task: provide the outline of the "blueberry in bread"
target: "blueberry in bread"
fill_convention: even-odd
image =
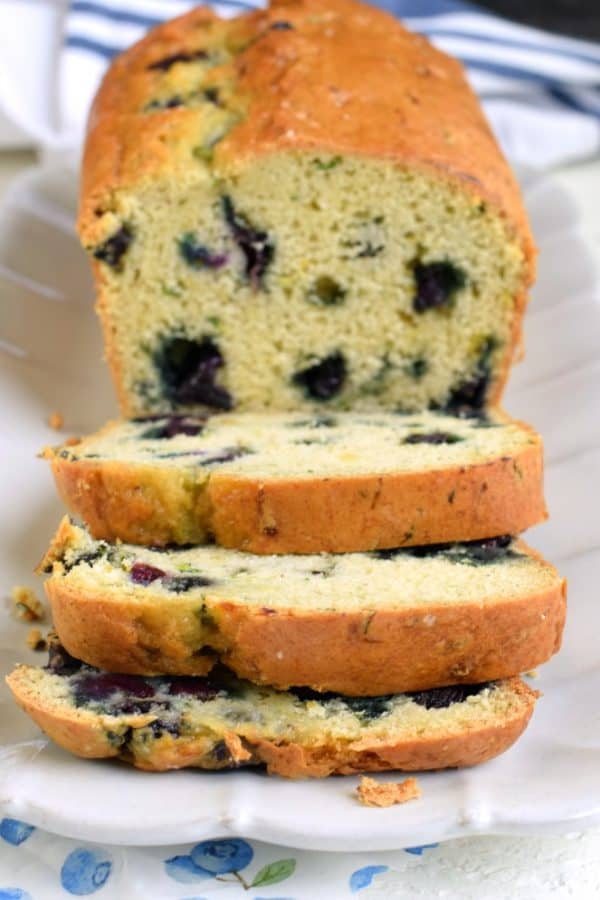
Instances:
[[[302,689],[282,693],[268,687],[257,687],[220,669],[206,678],[144,677],[112,674],[88,667],[55,646],[47,668],[20,666],[9,676],[8,683],[18,704],[56,743],[79,756],[90,758],[118,757],[142,769],[158,771],[192,766],[212,770],[266,764],[267,772],[293,778],[372,771],[435,769],[476,764],[490,759],[506,749],[519,737],[530,719],[537,694],[517,678],[494,683],[466,685],[372,698],[356,698],[335,694],[318,695]]]
[[[80,238],[92,258],[109,361],[125,416],[201,410],[431,408],[471,412],[498,401],[519,336],[527,291],[533,275],[534,248],[517,186],[458,64],[385,13],[353,0],[273,0],[271,7],[224,21],[203,7],[158,28],[113,62],[94,103],[85,153],[79,223]]]
[[[208,546],[164,550],[92,540],[88,532],[64,519],[41,567],[51,576],[45,582],[59,639],[71,654],[100,668],[120,673],[206,675],[218,659],[250,681],[285,689],[293,685],[356,695],[377,695],[458,683],[494,680],[527,671],[546,661],[559,648],[565,613],[565,583],[556,570],[522,542],[507,536],[481,541],[339,555],[261,556]]]
[[[259,553],[341,552],[485,538],[505,533],[518,533],[544,519],[542,441],[532,429],[496,411],[474,419],[439,413],[333,413],[309,416],[301,413],[232,413],[207,417],[164,415],[146,419],[110,423],[95,435],[46,450],[61,496],[70,510],[88,524],[94,537],[150,545],[203,543],[212,535],[218,544]]]

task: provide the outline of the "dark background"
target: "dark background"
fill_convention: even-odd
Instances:
[[[521,23],[591,40],[600,40],[600,0],[474,0],[477,4]]]

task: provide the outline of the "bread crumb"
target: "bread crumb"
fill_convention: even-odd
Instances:
[[[39,652],[46,651],[48,647],[48,643],[39,628],[31,628],[28,633],[26,641],[27,645],[33,650]]]
[[[533,669],[526,672],[525,675],[530,678],[535,679],[539,678],[539,670],[537,669]]]
[[[24,586],[17,585],[13,587],[11,592],[12,610],[14,616],[19,620],[24,622],[43,621],[45,617],[45,610],[43,604],[37,597],[33,590]]]
[[[401,804],[420,797],[421,791],[415,778],[408,778],[401,782],[378,782],[374,779],[363,775],[357,790],[359,802],[363,805],[371,807],[389,807],[396,804]]]
[[[50,428],[57,431],[62,429],[64,425],[64,417],[61,413],[57,411],[53,411],[47,418],[47,423]]]

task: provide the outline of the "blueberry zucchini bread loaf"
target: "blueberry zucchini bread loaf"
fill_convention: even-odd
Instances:
[[[522,531],[544,518],[542,441],[532,429],[499,413],[465,419],[440,413],[382,414],[340,413],[314,416],[280,413],[232,413],[209,416],[161,416],[149,420],[113,422],[91,437],[46,450],[62,497],[69,509],[88,524],[94,537],[150,545],[201,543],[212,537],[221,545],[265,554],[284,553],[341,552],[483,538]]]
[[[88,533],[65,518],[40,569],[51,574],[46,583],[55,628],[62,643],[71,654],[100,668],[123,673],[196,675],[207,674],[217,659],[250,681],[285,689],[293,685],[357,695],[372,695],[508,677],[538,666],[559,649],[565,614],[565,582],[555,570],[522,542],[507,536],[483,541],[341,555],[259,556],[210,546],[163,550],[93,540]]]
[[[534,250],[518,189],[459,65],[383,12],[350,0],[274,0],[269,8],[223,21],[203,7],[160,27],[115,60],[97,96],[90,119],[83,171],[79,231],[93,262],[108,357],[125,416],[137,416],[166,411],[288,409],[477,409],[498,400],[519,338],[527,290],[532,279]]]
[[[269,773],[290,777],[313,777],[369,771],[436,769],[472,765],[492,758],[512,744],[527,726],[537,694],[518,679],[364,699],[333,694],[319,695],[300,689],[285,693],[239,680],[223,669],[206,678],[146,678],[106,673],[80,663],[58,646],[53,648],[47,668],[20,666],[7,679],[18,705],[57,743],[77,755],[90,758],[118,757],[142,769],[158,771],[192,766],[211,770],[266,764]]]

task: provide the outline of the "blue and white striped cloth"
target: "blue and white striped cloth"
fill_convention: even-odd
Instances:
[[[542,169],[600,152],[600,44],[558,36],[510,22],[461,0],[379,0],[375,4],[402,18],[408,27],[429,37],[438,47],[464,61],[473,87],[479,94],[502,146],[513,161]],[[189,0],[71,0],[62,20],[63,38],[57,73],[58,97],[58,127],[47,129],[47,143],[69,146],[81,139],[87,108],[109,59],[142,36],[149,27],[186,11],[195,4]],[[221,0],[211,4],[221,16],[230,16],[263,4],[259,0]]]

